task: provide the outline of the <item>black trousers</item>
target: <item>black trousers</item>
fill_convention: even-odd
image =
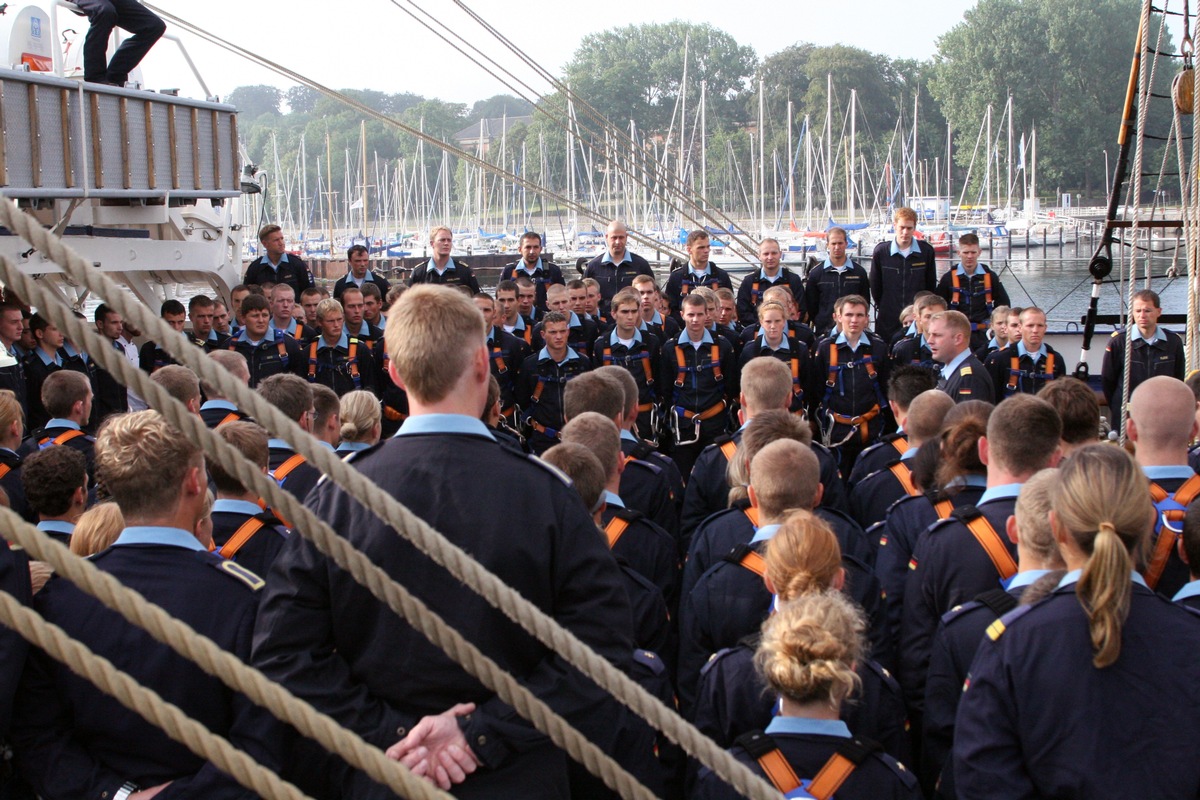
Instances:
[[[135,0],[76,0],[76,4],[87,14],[91,24],[83,45],[85,81],[124,85],[129,75],[165,31],[165,24],[159,17]],[[109,63],[107,59],[107,43],[113,27],[119,27],[134,35],[122,42]]]

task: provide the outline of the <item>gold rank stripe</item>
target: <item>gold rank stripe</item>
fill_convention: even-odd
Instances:
[[[1004,632],[1007,629],[1002,620],[998,619],[987,628],[986,633],[989,638],[994,641],[998,639]]]

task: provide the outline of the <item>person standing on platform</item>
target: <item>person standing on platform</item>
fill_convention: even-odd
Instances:
[[[538,352],[528,356],[521,367],[518,403],[524,411],[526,423],[531,430],[528,442],[536,453],[542,453],[558,441],[565,421],[565,387],[569,380],[591,369],[590,361],[570,347],[568,343],[570,334],[566,315],[552,310],[545,317],[540,330],[545,344]]]
[[[778,241],[773,238],[765,238],[760,242],[758,254],[761,266],[759,270],[743,279],[738,291],[736,304],[738,320],[744,327],[758,322],[757,308],[762,302],[765,291],[775,285],[783,285],[790,289],[795,304],[802,304],[805,296],[802,277],[781,266],[782,252]]]
[[[413,286],[425,283],[453,286],[458,285],[466,286],[472,295],[480,292],[478,281],[470,266],[463,262],[457,262],[450,256],[454,246],[453,232],[446,226],[437,226],[430,231],[430,244],[433,249],[433,255],[429,261],[416,267],[413,271],[409,284]]]
[[[1128,333],[1133,348],[1130,369],[1130,394],[1144,381],[1151,377],[1163,375],[1183,380],[1185,376],[1186,360],[1183,341],[1180,336],[1158,325],[1161,309],[1160,296],[1151,290],[1142,290],[1134,294],[1131,316],[1133,324]],[[1102,366],[1102,381],[1104,394],[1109,407],[1113,428],[1119,430],[1122,423],[1123,386],[1127,331],[1116,331],[1108,341]]]
[[[340,300],[343,291],[350,286],[361,288],[367,283],[374,283],[379,289],[382,297],[386,297],[391,285],[384,277],[370,268],[369,250],[363,245],[357,244],[350,247],[347,251],[348,272],[335,283],[333,291],[333,299]]]
[[[684,332],[663,346],[660,373],[663,380],[673,379],[674,389],[667,412],[676,437],[671,456],[683,474],[687,475],[703,449],[729,430],[728,406],[738,391],[734,379],[736,364],[732,346],[724,337],[714,335],[708,328],[708,309],[706,300],[698,294],[689,294],[683,298]]]
[[[935,291],[937,283],[935,250],[928,242],[914,238],[917,216],[913,208],[903,207],[896,210],[894,217],[895,239],[878,243],[873,252],[870,276],[870,290],[876,304],[876,324],[874,333],[887,343],[900,326],[900,311],[914,301],[916,293],[921,290]]]
[[[592,259],[587,265],[584,276],[594,279],[599,283],[601,294],[601,310],[606,312],[612,299],[619,290],[632,285],[633,278],[638,274],[653,277],[653,270],[645,258],[628,250],[628,229],[621,220],[612,220],[606,228],[606,252]]]
[[[1019,338],[1002,350],[994,351],[984,363],[992,382],[997,405],[1006,398],[1018,393],[1036,394],[1051,381],[1061,377],[1065,374],[1065,362],[1061,355],[1044,341],[1047,328],[1045,311],[1031,306],[1021,310],[1018,324]],[[1010,318],[1009,332],[1012,340],[1013,325]]]
[[[501,274],[500,280],[513,280],[516,276],[523,275],[535,283],[536,291],[536,305],[542,312],[546,312],[546,290],[550,284],[566,285],[560,266],[542,259],[543,244],[541,235],[536,232],[528,231],[521,236],[518,244],[522,258],[505,266]]]
[[[711,241],[709,233],[701,228],[688,233],[685,245],[690,259],[687,264],[675,270],[668,276],[665,293],[672,315],[682,315],[682,300],[695,288],[704,287],[714,291],[722,287],[732,290],[732,282],[730,276],[721,268],[710,262]]]
[[[834,325],[834,307],[838,298],[852,294],[861,296],[870,301],[872,295],[868,275],[865,269],[847,255],[847,232],[839,227],[832,227],[826,233],[827,256],[824,262],[812,268],[808,274],[803,300],[809,324],[818,337],[825,337]]]
[[[243,285],[256,284],[264,288],[279,283],[286,283],[294,289],[294,297],[300,297],[304,290],[315,286],[315,280],[306,263],[297,256],[286,252],[284,235],[279,225],[266,225],[260,230],[259,237],[264,253],[249,264],[243,278]]]
[[[89,27],[83,46],[84,81],[124,87],[132,72],[167,29],[164,21],[136,0],[77,0],[76,4],[89,20]],[[110,61],[107,54],[110,35],[116,26],[134,35],[122,41]]]
[[[941,277],[936,291],[948,304],[949,310],[959,311],[967,316],[972,325],[970,345],[974,352],[986,346],[993,311],[998,307],[1009,305],[1009,296],[998,276],[985,264],[979,264],[981,250],[977,233],[965,233],[958,239],[958,253],[960,262]]]

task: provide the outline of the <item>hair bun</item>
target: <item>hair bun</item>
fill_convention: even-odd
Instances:
[[[1097,529],[1097,534],[1106,533],[1114,535],[1118,535],[1115,525],[1110,521],[1099,522]]]

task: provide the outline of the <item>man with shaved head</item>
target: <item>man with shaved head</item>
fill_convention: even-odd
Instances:
[[[619,220],[614,220],[607,226],[605,238],[607,246],[605,252],[591,260],[586,266],[585,277],[595,279],[599,284],[601,295],[600,311],[607,313],[610,301],[619,290],[632,285],[633,278],[639,274],[653,277],[653,271],[646,259],[627,250],[628,230],[625,224]]]
[[[1126,430],[1128,438],[1136,446],[1135,457],[1151,483],[1151,493],[1157,511],[1148,564],[1143,576],[1149,586],[1169,598],[1189,580],[1188,568],[1179,555],[1176,545],[1183,518],[1183,509],[1200,494],[1200,479],[1188,465],[1188,446],[1200,430],[1200,424],[1196,420],[1194,395],[1184,382],[1169,376],[1156,376],[1146,380],[1136,388],[1130,398]]]
[[[851,492],[851,514],[864,529],[884,519],[890,506],[901,497],[919,495],[919,491],[913,484],[910,465],[923,443],[936,439],[946,414],[956,404],[944,391],[933,389],[918,395],[909,406],[906,421],[906,430],[908,437],[908,449],[881,469],[871,474],[855,485]]]

